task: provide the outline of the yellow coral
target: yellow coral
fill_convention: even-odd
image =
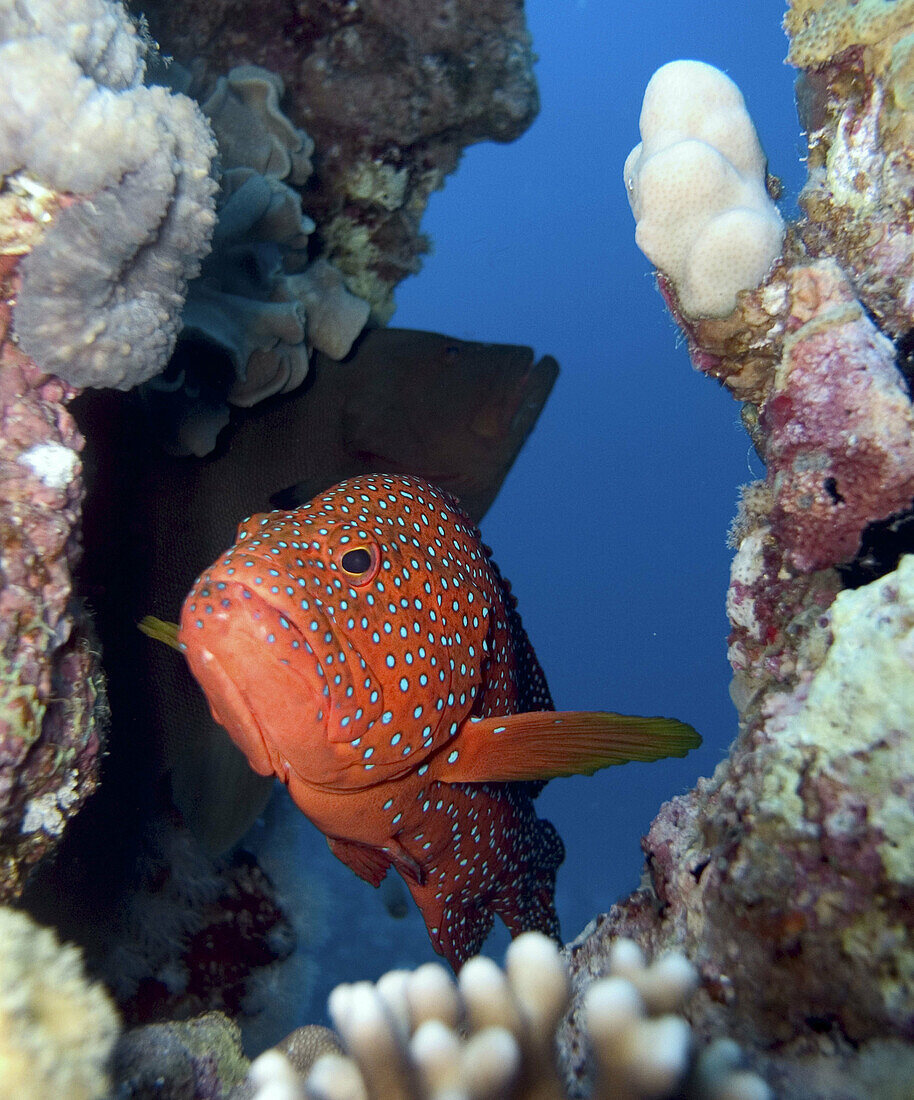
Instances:
[[[86,980],[79,950],[70,944],[60,945],[52,931],[37,926],[26,914],[6,908],[0,910],[0,1100],[45,1100],[49,1097],[65,1097],[69,1100],[98,1100],[108,1093],[107,1063],[119,1027],[116,1013],[103,987]]]
[[[914,23],[914,0],[791,0],[789,9],[784,18],[784,27],[791,39],[788,62],[802,68],[823,64],[842,51],[854,45],[873,46],[911,30]]]

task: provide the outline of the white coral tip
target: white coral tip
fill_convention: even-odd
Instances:
[[[616,1036],[644,1017],[644,1006],[642,998],[633,984],[622,977],[611,977],[594,982],[587,990],[584,997],[584,1008],[587,1031],[598,1045],[602,1039]]]
[[[511,994],[505,975],[495,962],[484,956],[475,956],[465,963],[458,975],[458,986],[464,1001],[472,1031],[479,1030],[488,1026],[502,1026],[515,1033],[519,1032],[520,1024],[517,1009]]]
[[[644,953],[637,943],[630,939],[619,937],[613,941],[609,954],[609,968],[612,975],[626,978],[638,974],[644,970],[646,963]]]
[[[253,1100],[301,1100],[302,1093],[300,1080],[289,1060],[277,1050],[267,1050],[252,1062],[249,1071],[249,1078],[255,1088]]]
[[[455,1098],[463,1093],[461,1071],[461,1053],[459,1039],[453,1031],[439,1020],[428,1020],[415,1031],[409,1044],[410,1054],[422,1078],[425,1093],[433,1097],[444,1096]]]
[[[656,961],[640,975],[633,979],[651,1014],[660,1015],[678,1010],[694,991],[697,985],[698,977],[696,969],[683,954],[669,953]]]
[[[490,1027],[480,1031],[468,1040],[463,1051],[463,1081],[472,1097],[485,1097],[500,1096],[506,1093],[519,1071],[521,1062],[521,1051],[515,1038],[506,1028]]]
[[[460,1017],[461,1009],[459,996],[454,982],[443,966],[437,963],[428,963],[419,967],[409,975],[405,991],[414,1028],[428,1019],[437,1019],[451,1027],[455,1027]]]
[[[539,1036],[544,1037],[553,1031],[567,1004],[569,993],[569,982],[566,968],[556,944],[542,933],[528,932],[515,939],[509,947],[506,956],[506,970],[511,989],[528,1024]]]
[[[305,1083],[305,1096],[310,1100],[368,1100],[368,1090],[356,1064],[349,1059],[337,1054],[324,1054],[316,1061]]]
[[[625,1053],[629,1080],[636,1086],[644,1097],[666,1097],[675,1087],[685,1073],[688,1066],[692,1041],[690,1025],[680,1016],[666,1016],[658,1019],[641,1021],[630,1033]]]

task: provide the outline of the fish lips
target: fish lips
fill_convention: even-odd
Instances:
[[[205,603],[198,594],[184,606],[179,637],[185,645],[188,663],[206,695],[215,719],[225,728],[259,774],[274,774],[288,783],[290,732],[320,724],[322,708],[328,707],[326,680],[307,640],[286,615],[254,587],[226,577],[218,605]]]

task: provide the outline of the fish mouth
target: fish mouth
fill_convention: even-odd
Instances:
[[[275,714],[280,696],[294,698],[299,720],[317,723],[326,682],[320,659],[297,624],[289,616],[290,609],[237,577],[213,573],[203,578],[182,612],[180,634],[192,671],[206,693],[216,720],[225,726],[248,755],[255,769],[266,774],[277,769],[266,761],[276,756],[269,716]]]

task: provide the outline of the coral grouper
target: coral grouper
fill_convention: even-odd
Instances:
[[[434,947],[456,966],[480,948],[497,912],[513,935],[534,928],[558,937],[553,892],[564,845],[551,825],[535,816],[532,800],[544,780],[624,762],[683,754],[700,740],[691,727],[666,719],[556,711],[506,584],[470,522],[449,495],[418,478],[378,475],[347,480],[296,511],[254,515],[240,526],[236,544],[199,578],[183,607],[178,641],[213,710],[258,773],[279,776],[302,811],[324,832],[334,853],[364,879],[378,885],[391,865],[401,872],[424,916]]]

